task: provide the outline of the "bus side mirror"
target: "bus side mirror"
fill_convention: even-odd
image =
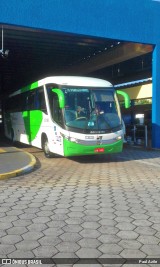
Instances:
[[[130,98],[128,94],[120,90],[116,90],[116,93],[123,96],[125,101],[125,108],[129,108],[130,106]]]
[[[59,89],[52,89],[52,92],[56,93],[58,97],[59,105],[62,110],[65,106],[65,98],[63,92]]]

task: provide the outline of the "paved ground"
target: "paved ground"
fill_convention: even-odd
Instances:
[[[27,172],[30,172],[34,167],[36,163],[36,159],[35,158],[32,154],[24,152],[22,149],[17,149],[16,147],[10,146],[5,146],[1,147],[1,141],[0,144],[0,179],[4,179],[17,176],[17,175],[21,175]]]
[[[111,156],[81,157],[71,159],[58,157],[51,159],[46,159],[40,150],[33,148],[24,148],[25,151],[32,152],[37,159],[37,165],[34,172],[7,180],[0,181],[0,258],[8,257],[15,258],[74,258],[137,258],[141,259],[147,257],[155,259],[160,256],[160,151],[144,151],[137,149],[125,148],[123,153]],[[86,265],[74,264],[74,266],[123,266],[120,262],[116,265],[105,262],[105,264],[95,264],[91,263]],[[155,264],[140,264],[137,266],[155,266]],[[73,266],[73,264],[64,265],[64,263],[56,266]],[[133,264],[126,264],[125,266],[136,266]],[[24,264],[20,266],[28,266]]]
[[[18,147],[12,146],[16,144],[14,144],[5,138],[2,132],[1,126],[0,128],[0,180],[3,179],[14,177],[18,175],[21,175],[31,171],[34,167],[36,163],[36,161],[35,157],[31,154],[26,152],[25,150],[17,148]]]

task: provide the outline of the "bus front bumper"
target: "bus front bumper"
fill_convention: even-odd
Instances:
[[[111,144],[93,145],[84,145],[73,142],[70,141],[64,138],[63,143],[64,141],[64,155],[65,157],[72,156],[89,155],[102,154],[106,154],[117,153],[122,152],[123,146],[123,141],[121,140],[119,140]]]

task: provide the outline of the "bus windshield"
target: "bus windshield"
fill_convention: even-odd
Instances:
[[[91,88],[69,87],[68,86],[61,88],[64,94],[65,98],[64,119],[64,123],[68,128],[72,128],[72,131],[80,129],[82,130],[97,131],[105,131],[109,132],[119,130],[121,123],[121,118],[119,104],[114,89],[110,88]]]

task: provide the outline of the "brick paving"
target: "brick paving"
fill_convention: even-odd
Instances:
[[[37,159],[37,165],[35,170],[31,173],[6,180],[0,180],[0,258],[4,258],[8,257],[15,258],[33,258],[37,257],[42,258],[107,258],[155,258],[160,257],[160,151],[147,151],[139,149],[129,148],[125,148],[123,153],[115,155],[96,156],[90,157],[67,158],[57,157],[50,159],[46,159],[40,150],[28,147],[25,150],[32,153]],[[57,266],[122,266],[124,264],[79,264],[77,263],[73,264],[57,264]],[[138,266],[156,266],[152,264],[138,264]],[[125,264],[131,267],[133,264]]]

